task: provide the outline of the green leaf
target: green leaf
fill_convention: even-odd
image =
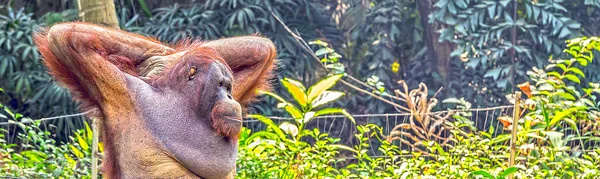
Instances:
[[[553,96],[558,96],[563,98],[567,100],[571,100],[572,101],[577,99],[571,94],[566,92],[557,92],[552,95]]]
[[[317,57],[321,56],[334,52],[334,50],[330,48],[322,48],[318,50],[315,53],[315,54]]]
[[[67,161],[71,166],[69,167],[75,167],[76,165],[76,161],[72,159],[69,155],[66,154],[68,153],[64,153],[63,155]]]
[[[89,148],[89,146],[87,142],[82,138],[80,134],[76,132],[75,134],[76,136],[77,141],[82,149],[85,151],[87,151]]]
[[[275,133],[267,131],[259,131],[254,133],[247,138],[246,139],[246,144],[244,144],[248,146],[251,142],[252,143],[255,138],[261,138],[277,140],[280,139],[280,136]],[[248,148],[253,148],[249,146]]]
[[[568,72],[572,72],[579,75],[584,78],[585,78],[585,74],[582,72],[583,71],[575,67],[570,67],[572,68],[568,68],[567,71]]]
[[[335,85],[344,75],[342,74],[336,74],[338,75],[333,75],[326,78],[318,82],[314,85],[309,88],[307,93],[308,95],[308,99],[309,103],[312,103],[313,100],[324,91],[328,90],[329,89]]]
[[[316,117],[315,114],[315,112],[311,111],[306,113],[305,112],[303,119],[299,122],[303,123],[307,123],[312,119],[314,118],[312,117]]]
[[[344,95],[345,93],[337,91],[325,91],[319,95],[316,99],[312,101],[311,108],[315,108],[322,105],[338,99]]]
[[[548,112],[546,108],[545,109],[545,105],[542,101],[542,103],[540,103],[541,108],[543,117],[544,117],[544,122],[548,124],[550,121]]]
[[[288,113],[289,114],[294,118],[296,119],[300,119],[304,117],[301,116],[303,116],[302,113],[299,109],[292,105],[290,104],[288,104],[284,106],[284,108]]]
[[[262,95],[263,94],[268,95],[275,98],[276,99],[282,103],[288,104],[288,102],[284,99],[278,95],[271,92],[259,90],[257,90],[258,93]]]
[[[314,40],[316,41],[312,41],[308,43],[312,45],[314,44],[319,45],[325,47],[329,46],[328,45],[328,43],[320,40]]]
[[[355,123],[355,119],[344,109],[338,108],[326,108],[321,110],[320,110],[315,113],[314,117],[323,115],[334,114],[339,113],[345,115],[351,122]]]
[[[82,152],[77,148],[71,144],[69,144],[69,148],[70,147],[73,154],[78,158],[82,159],[84,156]]]
[[[555,71],[552,71],[547,73],[548,76],[552,76],[560,78],[562,75],[559,73]]]
[[[584,110],[587,108],[585,107],[582,106],[578,107],[574,107],[569,109],[565,111],[559,111],[554,115],[552,119],[548,125],[548,128],[550,128],[552,127],[558,122],[562,119],[576,111],[580,110]]]
[[[459,99],[455,98],[448,98],[444,100],[443,99],[442,103],[447,104],[447,103],[454,104],[460,104],[461,102]]]
[[[577,83],[580,84],[580,80],[579,77],[575,76],[577,75],[570,74],[566,74],[565,76],[564,74],[564,78],[567,78],[569,80]]]
[[[499,177],[501,178],[505,178],[507,176],[516,172],[517,170],[518,172],[518,168],[516,167],[512,167],[505,169],[500,175]]]
[[[330,146],[337,149],[341,149],[353,152],[354,153],[358,153],[358,151],[350,147],[344,145],[336,144],[330,144],[332,145],[328,145]]]
[[[256,114],[252,114],[247,116],[250,118],[254,118],[264,123],[271,129],[279,136],[283,138],[285,138],[285,136],[284,132],[280,129],[278,125],[276,124],[270,119],[264,116]]]
[[[481,170],[473,172],[469,175],[475,175],[475,176],[479,175],[489,179],[494,179],[494,177],[492,175],[485,171]]]
[[[500,75],[500,72],[501,74],[503,68],[499,67],[486,71],[485,75],[484,73],[484,78],[491,77],[495,80],[497,80]]]
[[[576,58],[577,62],[579,62],[582,66],[586,67],[584,66],[587,66],[588,62],[589,61],[584,58]]]
[[[303,108],[308,105],[307,102],[307,98],[305,88],[300,82],[287,78],[285,78],[281,80],[281,81],[283,85],[288,91],[300,106],[304,107]]]
[[[87,135],[87,139],[90,140],[93,138],[93,132],[88,123],[87,122],[83,123],[85,124],[85,131]]]

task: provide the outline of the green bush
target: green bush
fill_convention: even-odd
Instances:
[[[4,138],[8,131],[0,128],[0,176],[5,177],[28,178],[91,178],[91,147],[92,133],[89,127],[76,132],[76,138],[71,137],[71,143],[67,144],[61,144],[53,139],[53,135],[47,128],[43,128],[40,121],[34,121],[18,113],[14,113],[5,106],[0,103],[0,109],[10,116],[0,116],[0,118],[8,118],[9,123],[16,126],[25,132],[18,134],[19,144],[8,143]]]

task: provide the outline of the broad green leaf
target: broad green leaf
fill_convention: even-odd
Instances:
[[[311,108],[315,108],[322,105],[338,99],[344,95],[345,93],[337,91],[325,91],[319,95],[316,99],[312,101]]]
[[[444,100],[441,102],[445,104],[447,103],[454,104],[458,104],[462,102],[458,99],[456,98],[448,98]]]
[[[315,115],[316,113],[312,111],[305,113],[302,121],[299,122],[304,123],[308,123],[313,117],[317,117]]]
[[[73,154],[78,158],[82,159],[84,156],[82,152],[77,148],[71,144],[69,144],[69,148],[70,147]]]
[[[583,58],[577,58],[577,62],[579,62],[582,66],[586,67],[584,66],[587,66],[588,62],[589,61]]]
[[[256,114],[250,114],[252,115],[248,115],[248,117],[257,119],[258,120],[264,123],[270,128],[279,136],[282,138],[285,138],[285,135],[283,131],[281,131],[281,130],[277,124],[276,124],[270,119],[264,116]]]
[[[543,117],[544,117],[544,122],[547,124],[549,124],[550,120],[548,112],[546,108],[545,109],[545,105],[542,101],[542,103],[540,103],[541,108]]]
[[[560,111],[556,112],[556,113],[553,117],[549,124],[548,123],[548,128],[550,128],[552,127],[558,122],[565,117],[571,114],[576,111],[580,110],[584,110],[587,108],[582,106],[580,107],[574,107],[569,109],[565,111]]]
[[[286,133],[291,135],[292,136],[297,136],[299,131],[297,126],[288,122],[284,122],[279,125],[279,128],[285,132]]]
[[[332,144],[328,146],[330,146],[338,149],[341,149],[353,152],[354,153],[358,153],[358,151],[350,147],[344,145],[336,144]]]
[[[566,65],[565,65],[561,63],[557,63],[556,66],[560,68],[564,71],[568,70],[567,69]]]
[[[550,141],[551,145],[555,147],[563,147],[565,143],[565,140],[563,140],[564,133],[560,132],[552,131],[543,131],[542,133],[546,135]]]
[[[263,95],[263,94],[273,97],[279,101],[283,103],[288,104],[288,102],[284,99],[278,95],[271,92],[259,90],[257,90],[257,93]]]
[[[506,134],[502,134],[504,135],[500,135],[494,138],[490,141],[489,145],[492,145],[498,143],[504,142],[510,140],[511,136],[512,135]]]
[[[326,108],[321,110],[320,110],[315,113],[314,117],[323,115],[334,114],[338,113],[346,116],[351,122],[355,123],[355,119],[344,109],[338,108]]]
[[[103,143],[102,142],[98,142],[98,151],[101,153],[105,152],[104,151]]]
[[[88,123],[87,122],[83,123],[85,124],[85,132],[87,135],[87,139],[89,140],[93,140],[93,132]]]
[[[570,67],[572,68],[568,68],[567,71],[568,72],[572,72],[576,74],[580,75],[580,76],[585,78],[585,74],[579,69],[575,67]]]
[[[552,76],[560,78],[561,76],[561,74],[555,71],[552,71],[547,73],[548,76]]]
[[[321,56],[334,52],[334,50],[330,48],[324,47],[326,48],[322,48],[316,51],[315,54],[317,56]]]
[[[314,85],[309,88],[307,93],[308,95],[308,101],[311,102],[319,95],[324,91],[328,90],[329,89],[335,85],[343,76],[343,74],[336,74],[338,75],[333,75],[326,78],[320,81]]]
[[[84,140],[78,132],[75,133],[77,141],[82,149],[85,151],[87,151],[89,149],[89,145],[88,145],[87,141]]]
[[[576,100],[576,98],[571,94],[567,92],[557,92],[552,94],[554,95],[552,96],[559,96],[567,100]]]
[[[473,175],[475,176],[479,175],[489,179],[494,179],[494,176],[485,171],[481,170],[473,172],[469,175]]]
[[[262,138],[268,139],[272,139],[276,140],[279,139],[279,135],[276,134],[268,131],[258,131],[249,136],[246,140],[246,144],[244,144],[248,146],[248,148],[254,148],[248,144],[253,142],[254,139],[259,137]]]
[[[287,81],[285,82],[288,82],[296,86],[302,90],[300,91],[306,92],[306,89],[304,85],[299,81],[288,78],[286,78],[282,79]]]
[[[299,82],[288,78],[285,78],[281,80],[281,81],[283,85],[297,102],[298,102],[299,105],[303,107],[307,106],[307,98],[305,89],[303,85]]]
[[[484,73],[484,78],[492,77],[495,80],[497,80],[499,77],[501,73],[503,68],[502,67],[499,67],[486,71],[485,75]]]
[[[499,177],[502,178],[504,178],[509,175],[514,173],[519,169],[516,167],[512,167],[505,169],[500,175]]]
[[[572,74],[567,74],[563,76],[565,77],[563,78],[567,78],[569,80],[577,83],[580,84],[580,80],[579,77],[576,76]]]
[[[312,41],[308,43],[312,45],[313,44],[314,44],[326,47],[327,45],[328,47],[328,43],[321,40],[314,40],[316,41]]]
[[[65,153],[63,155],[67,161],[70,165],[70,167],[75,167],[76,163],[76,161],[70,157],[70,156]]]
[[[302,113],[299,109],[292,105],[290,104],[286,104],[284,108],[288,113],[289,114],[294,118],[297,119],[302,119],[303,117]]]

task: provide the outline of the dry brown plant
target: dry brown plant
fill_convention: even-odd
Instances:
[[[398,124],[392,129],[390,135],[386,137],[389,142],[397,140],[406,145],[410,146],[413,151],[418,151],[427,154],[429,153],[424,150],[426,142],[437,141],[442,147],[451,147],[450,142],[453,138],[453,136],[449,134],[452,127],[445,124],[453,113],[452,111],[442,112],[432,112],[432,109],[437,105],[438,101],[435,97],[440,91],[441,89],[436,92],[431,98],[428,98],[429,89],[424,83],[420,83],[418,88],[409,91],[407,84],[403,81],[397,81],[403,87],[403,92],[398,89],[394,90],[396,98],[406,104],[406,108],[397,108],[398,111],[411,113],[407,123]]]

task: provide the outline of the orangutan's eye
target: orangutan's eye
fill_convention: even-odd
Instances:
[[[190,67],[188,75],[188,80],[192,80],[194,78],[197,71],[196,67],[195,66],[191,66],[193,67]]]

